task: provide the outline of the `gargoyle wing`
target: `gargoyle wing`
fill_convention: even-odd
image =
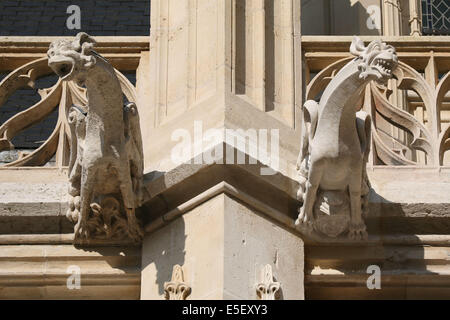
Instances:
[[[68,119],[67,119],[69,126],[71,135],[70,144],[69,174],[69,181],[75,175],[75,171],[77,171],[77,158],[82,155],[78,155],[79,150],[78,145],[82,141],[78,141],[84,136],[83,130],[85,129],[84,124],[86,116],[86,112],[80,107],[76,105],[72,105],[68,113]]]
[[[358,111],[356,114],[356,120],[357,130],[360,142],[361,149],[363,156],[364,164],[367,162],[370,149],[371,129],[371,119],[370,115],[363,111]]]
[[[318,110],[319,104],[313,100],[309,100],[304,103],[303,109],[302,130],[302,134],[300,150],[299,156],[297,160],[297,170],[300,170],[301,164],[305,158],[309,153],[309,147],[310,141],[314,136],[317,125],[318,117]]]

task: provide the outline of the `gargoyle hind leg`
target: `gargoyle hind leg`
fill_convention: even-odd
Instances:
[[[349,191],[351,210],[351,215],[349,229],[349,238],[355,240],[366,239],[368,237],[365,224],[362,218],[361,209],[361,174],[362,170],[354,170],[351,179],[349,186]]]
[[[309,229],[311,229],[313,225],[313,208],[316,198],[317,193],[323,173],[325,164],[325,160],[321,160],[323,161],[312,162],[308,175],[308,179],[306,182],[306,187],[304,199],[304,202],[300,210],[297,220],[295,221],[295,225],[301,225]]]
[[[139,242],[143,237],[143,232],[136,218],[135,213],[135,196],[133,190],[132,182],[130,174],[130,170],[125,166],[125,168],[119,168],[118,173],[119,177],[120,188],[127,216],[129,232],[130,236],[135,240]]]

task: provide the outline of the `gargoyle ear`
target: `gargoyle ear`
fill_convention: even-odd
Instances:
[[[82,47],[84,43],[89,43],[93,45],[97,42],[90,36],[86,33],[85,32],[81,32],[77,34],[75,41],[77,45],[81,48]]]
[[[364,43],[359,37],[355,36],[354,37],[350,47],[350,52],[351,54],[356,56],[360,56],[363,51],[364,53],[365,47]]]

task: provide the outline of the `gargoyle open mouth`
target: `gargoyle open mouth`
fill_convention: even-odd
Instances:
[[[61,77],[63,80],[72,73],[73,67],[73,65],[72,64],[62,63],[64,64],[60,64],[56,67],[55,71],[59,77]]]
[[[381,74],[391,77],[392,75],[392,71],[395,64],[392,60],[382,59],[383,58],[378,58],[373,62],[373,66],[379,70]]]
[[[49,65],[56,74],[63,80],[65,80],[69,78],[72,73],[74,66],[72,62],[66,60],[64,61],[53,61],[49,60]]]
[[[71,72],[72,68],[72,66],[67,64],[63,64],[59,67],[58,74],[58,75],[62,77],[66,76]]]

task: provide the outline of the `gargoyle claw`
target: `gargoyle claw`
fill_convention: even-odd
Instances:
[[[309,218],[309,215],[305,214],[305,213],[302,208],[299,215],[295,222],[295,224],[298,228],[303,229],[307,232],[308,232],[312,231],[313,227],[313,224],[312,219]]]
[[[365,225],[363,224],[359,224],[361,225],[350,226],[348,236],[351,240],[367,240],[368,236]]]

